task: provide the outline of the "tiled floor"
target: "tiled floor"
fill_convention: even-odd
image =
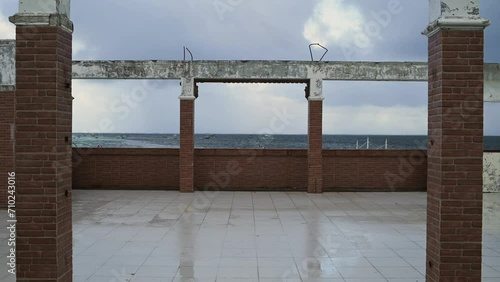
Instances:
[[[74,191],[74,281],[110,282],[127,281],[149,282],[156,281],[274,281],[391,282],[424,282],[425,262],[425,215],[426,193],[326,193],[322,195],[311,195],[303,193],[264,193],[236,192],[183,194],[161,191]],[[483,282],[500,281],[500,194],[485,194]],[[0,251],[6,253],[6,233],[2,227]],[[6,273],[6,255],[1,256],[0,274]],[[0,281],[14,281],[10,275]],[[0,220],[6,221],[6,215],[3,211]]]

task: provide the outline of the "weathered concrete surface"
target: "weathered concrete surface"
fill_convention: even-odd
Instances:
[[[19,14],[57,14],[66,15],[69,19],[70,15],[70,0],[19,0]]]
[[[174,79],[193,78],[199,82],[301,82],[306,83],[312,80],[347,80],[370,81],[427,81],[427,63],[423,62],[319,62],[297,61],[167,61],[73,61],[73,79]],[[500,64],[485,64],[485,102],[500,102]]]
[[[11,85],[0,85],[0,92],[5,91],[14,91],[16,90],[15,86]]]
[[[19,0],[19,12],[13,16],[9,17],[9,21],[13,23],[17,26],[59,26],[65,29],[69,32],[73,32],[74,26],[70,19],[70,4],[71,0]]]
[[[431,22],[436,20],[441,17],[452,17],[456,18],[460,17],[464,18],[473,17],[479,17],[479,0],[430,0],[430,9],[429,13]]]
[[[15,73],[15,40],[0,40],[0,85],[15,85],[16,76]]]
[[[500,153],[484,153],[484,156],[483,171],[484,169],[483,176],[484,192],[500,192]]]
[[[486,64],[485,67],[485,86],[484,84],[485,99],[484,97],[485,102],[500,102],[500,64]]]
[[[372,81],[427,81],[427,64],[423,62],[320,62],[298,61],[163,61],[75,61],[73,65],[73,79],[179,79],[191,76],[199,81],[216,81],[240,79],[261,82],[266,82],[283,79],[298,80],[320,79],[325,80],[349,80]]]
[[[490,21],[481,17],[479,11],[479,0],[429,0],[429,25],[423,33],[425,35],[430,36],[442,29],[483,29],[490,25]]]

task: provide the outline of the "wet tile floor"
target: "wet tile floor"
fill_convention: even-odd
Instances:
[[[75,190],[74,194],[74,281],[110,282],[127,281],[149,282],[158,281],[260,281],[264,282],[285,281],[378,282],[423,282],[425,273],[425,253],[426,193],[327,193],[320,195],[279,192],[233,192],[182,194],[170,191],[89,191]],[[500,281],[500,194],[485,194],[484,211],[483,282]],[[1,282],[14,281],[12,276],[6,274],[7,233],[4,229],[0,230],[2,255],[0,262]],[[2,212],[0,220],[6,222],[6,212]]]

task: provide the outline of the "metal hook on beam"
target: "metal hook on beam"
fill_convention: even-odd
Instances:
[[[319,60],[319,61],[323,61],[322,60],[328,52],[329,50],[325,47],[322,45],[318,43],[313,43],[309,45],[309,49],[311,58],[311,61],[314,61],[314,58],[312,50],[312,46],[318,46],[324,49],[325,51],[323,55]]]
[[[191,51],[187,47],[183,46],[184,50],[184,62],[186,59],[186,49],[187,51],[190,55],[191,59],[192,62],[193,60],[193,55]]]

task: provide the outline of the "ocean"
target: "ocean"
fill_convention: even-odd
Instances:
[[[195,134],[195,148],[244,148],[253,149],[257,148],[274,149],[307,149],[307,135],[268,135],[246,134]],[[124,133],[120,134],[100,133],[73,133],[73,147],[94,148],[98,147],[109,148],[179,148],[179,134],[134,134]],[[387,144],[387,149],[427,149],[427,136],[407,136],[385,135],[323,135],[323,149],[385,149]],[[484,150],[489,150],[500,151],[500,136],[486,136]]]

